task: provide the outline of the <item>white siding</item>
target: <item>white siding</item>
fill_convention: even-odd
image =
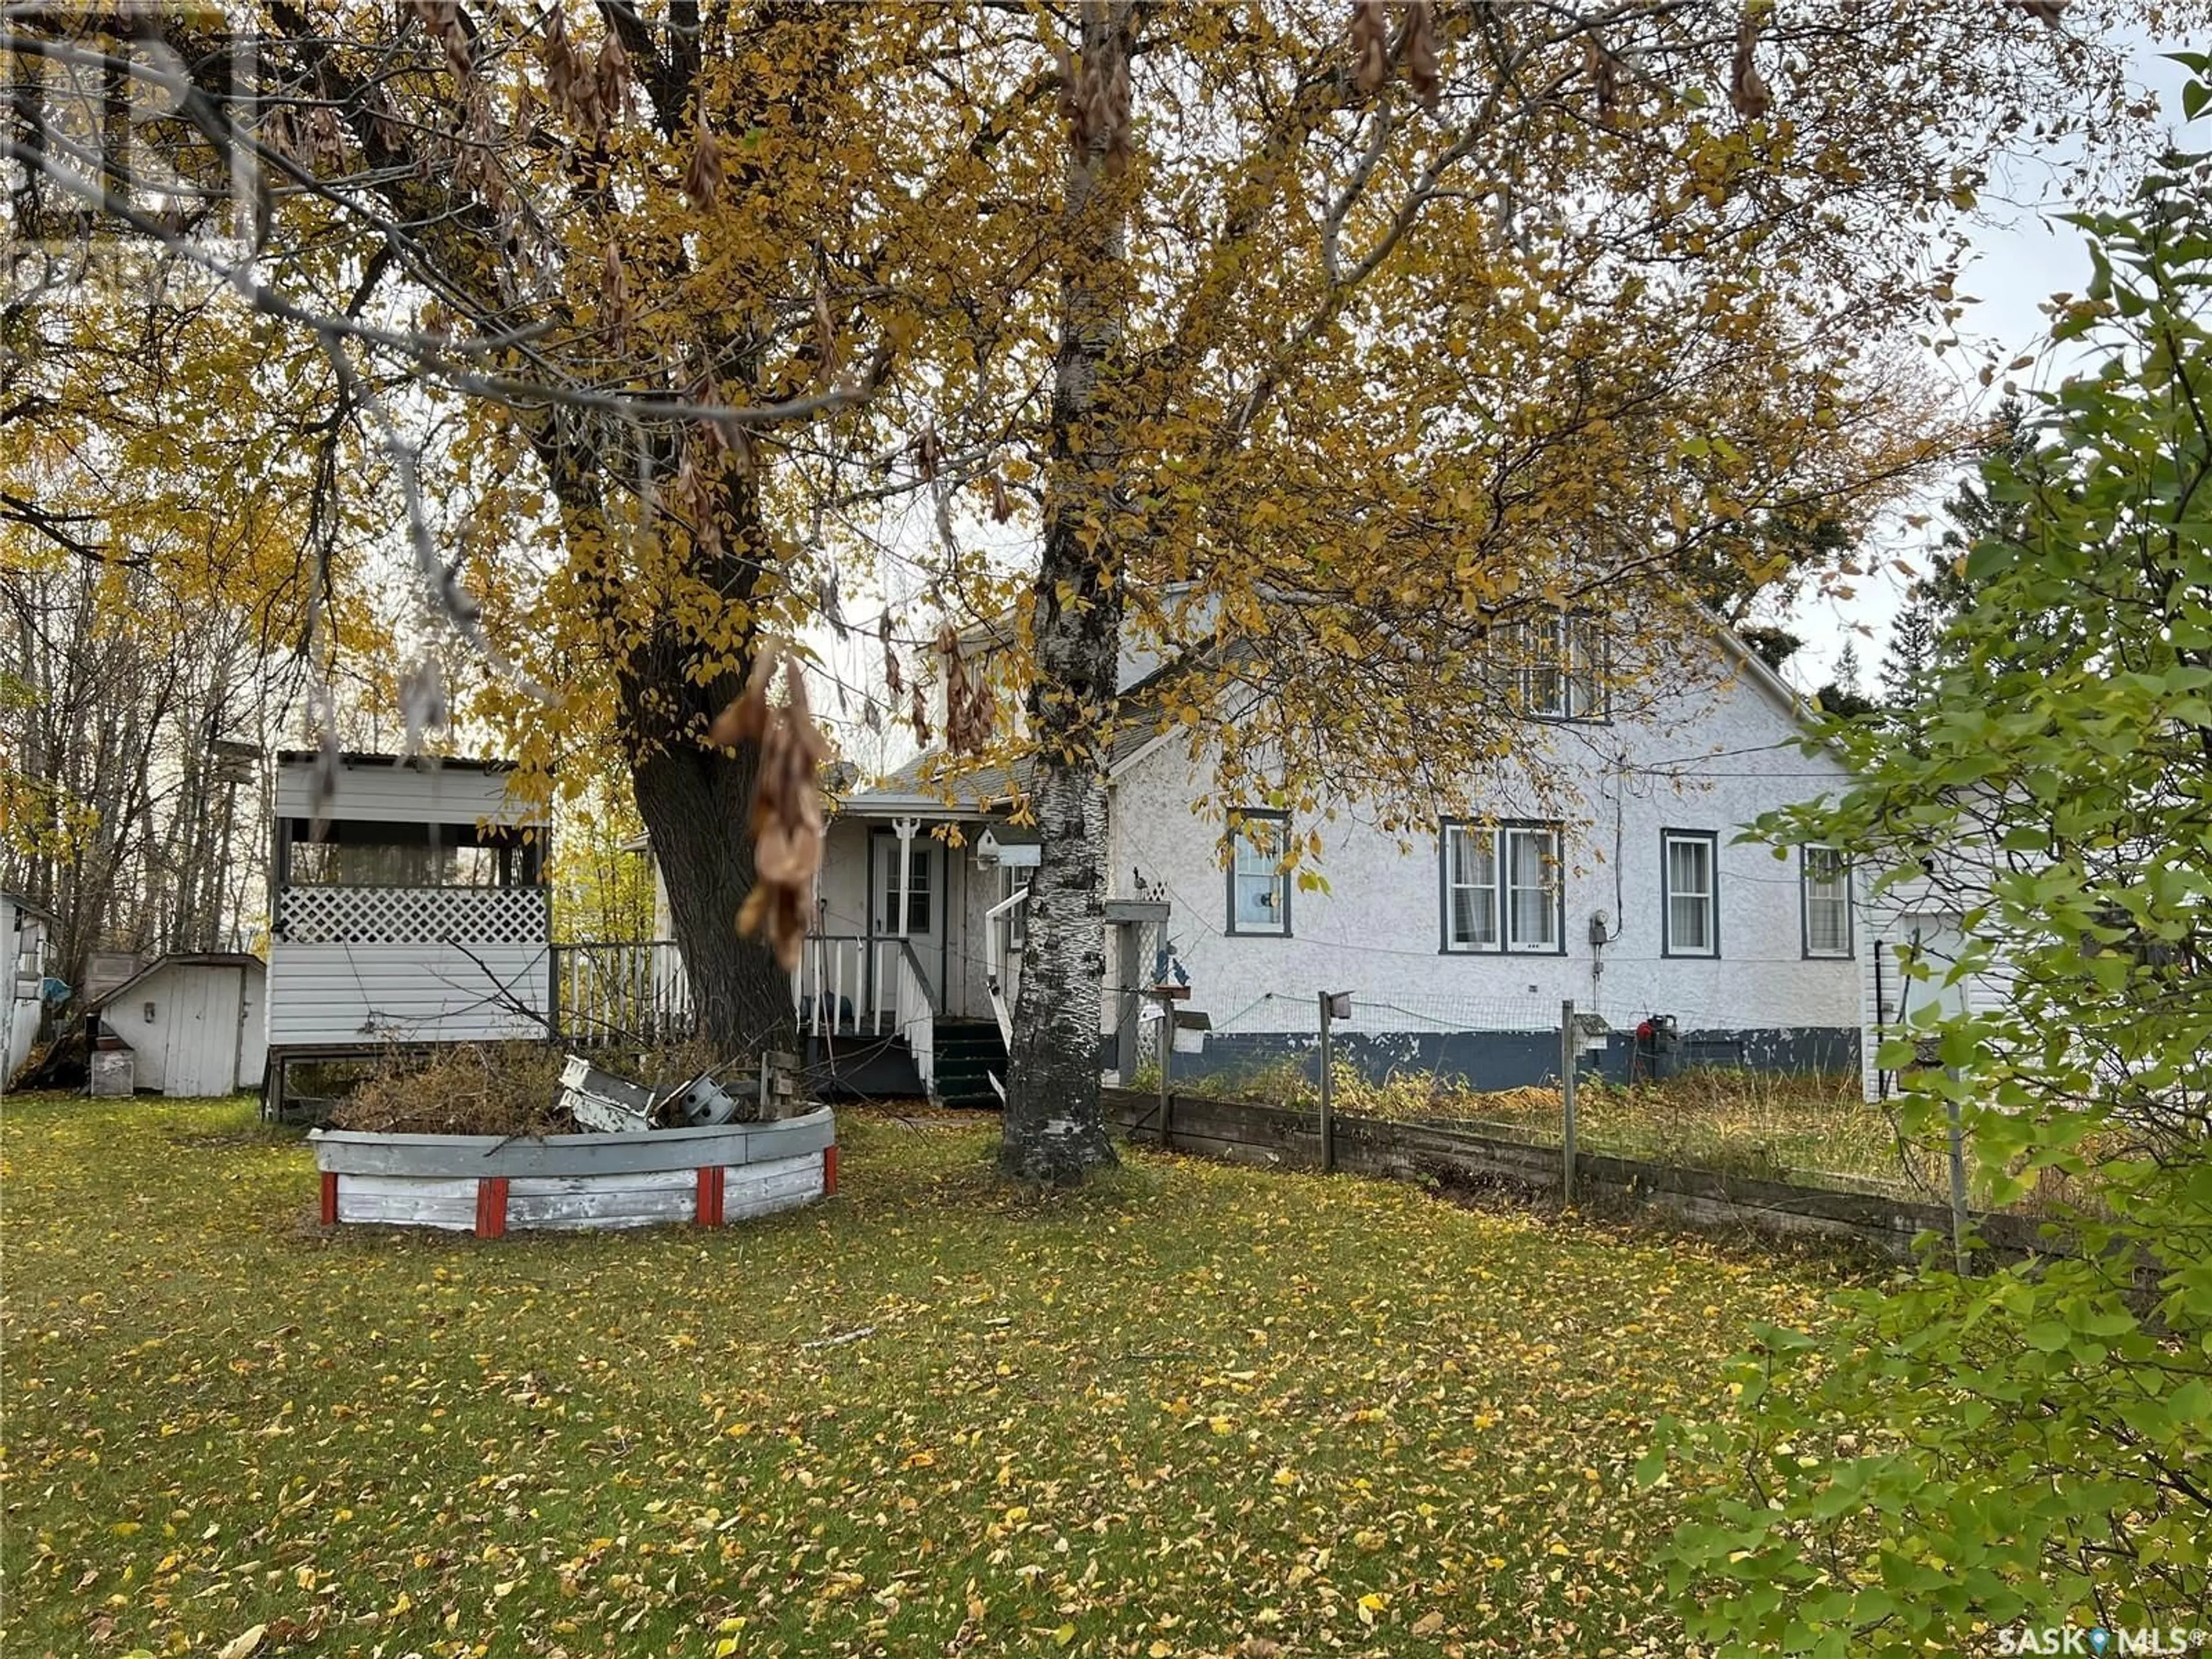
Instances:
[[[260,1090],[265,1081],[268,1042],[266,969],[249,972],[244,1027],[239,1056],[239,1072],[235,1086],[241,1091]]]
[[[1949,1014],[1996,1010],[2010,993],[2004,971],[1965,976],[1954,985],[1942,982],[1963,942],[1963,923],[1955,876],[1948,876],[1941,893],[1933,882],[1901,883],[1861,903],[1855,922],[1859,938],[1863,1088],[1864,1099],[1872,1103],[1897,1094],[1894,1078],[1885,1080],[1878,1059],[1882,1031],[1911,1011],[1934,1000]],[[1899,960],[1899,951],[1915,944],[1933,977],[1907,981]]]
[[[322,816],[331,819],[375,822],[472,824],[483,821],[514,824],[543,823],[542,812],[508,801],[506,789],[513,773],[459,766],[441,766],[427,760],[397,763],[343,763],[334,796],[322,805]],[[313,795],[314,768],[311,763],[287,762],[280,765],[276,783],[276,813],[278,817],[311,817],[317,812]]]
[[[15,994],[17,968],[26,963],[42,971],[44,961],[44,923],[39,915],[21,905],[14,895],[0,893],[0,999],[6,999],[6,1006],[0,1009],[0,1026],[4,1026],[4,1040],[0,1045],[0,1090],[27,1059],[38,1030],[41,1009],[37,995],[17,999]]]
[[[277,1047],[309,1044],[372,1046],[380,1042],[459,1042],[543,1036],[550,984],[550,947],[545,944],[458,946],[427,943],[413,945],[295,945],[277,941],[270,948],[268,1042]]]
[[[264,971],[259,964],[175,963],[158,966],[103,1007],[102,1018],[108,1028],[132,1048],[135,1058],[134,1087],[183,1097],[225,1094],[259,1085],[264,1067]]]
[[[1317,990],[1352,990],[1362,1002],[1397,1010],[1398,1029],[1548,1029],[1567,997],[1621,1027],[1648,1013],[1670,1013],[1687,1030],[1853,1029],[1859,1018],[1858,963],[1805,957],[1797,862],[1759,846],[1731,844],[1739,828],[1763,811],[1840,788],[1847,775],[1839,761],[1797,748],[1802,727],[1781,699],[1747,673],[1670,696],[1645,720],[1532,727],[1530,736],[1552,746],[1545,770],[1558,793],[1548,801],[1522,772],[1481,793],[1482,808],[1496,817],[1563,822],[1567,837],[1563,952],[1551,955],[1444,952],[1439,844],[1433,830],[1398,837],[1373,827],[1358,802],[1334,801],[1332,818],[1293,817],[1293,832],[1320,829],[1328,891],[1292,891],[1289,937],[1229,935],[1219,811],[1200,817],[1191,804],[1213,787],[1208,767],[1173,740],[1134,763],[1113,789],[1111,896],[1133,896],[1135,873],[1171,890],[1170,934],[1194,979],[1190,1009],[1209,1013],[1217,1030],[1252,1032],[1312,1030]],[[1719,954],[1709,958],[1662,953],[1662,831],[1668,829],[1716,832],[1719,878]],[[1611,942],[1594,950],[1589,924],[1602,910]]]

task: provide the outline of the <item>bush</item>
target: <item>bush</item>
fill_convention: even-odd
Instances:
[[[2212,340],[2203,297],[2212,286],[2212,208],[2204,157],[2172,158],[2130,215],[2077,218],[2093,234],[2091,290],[2059,310],[2055,343],[2094,338],[2106,349],[2098,371],[2039,397],[2032,450],[1992,457],[1983,476],[2002,520],[1967,556],[1968,605],[1948,629],[1927,699],[1877,731],[1837,732],[1862,781],[1844,800],[1780,815],[1762,827],[1772,839],[1855,848],[1865,872],[1935,890],[1964,914],[1965,975],[2002,974],[2008,995],[1948,1020],[1929,998],[1911,1042],[1886,1045],[1883,1066],[1909,1064],[1920,1042],[1936,1046],[1942,1066],[1913,1073],[1903,1109],[1909,1133],[1932,1134],[1955,1112],[1997,1197],[2055,1171],[2091,1200],[2063,1212],[2051,1258],[1969,1279],[1932,1262],[1887,1291],[1848,1294],[1821,1336],[1773,1328],[1739,1364],[1736,1411],[1676,1440],[1698,1515],[1677,1536],[1674,1581],[1691,1635],[1727,1655],[2018,1651],[2021,1629],[2112,1632],[2212,1626]]]

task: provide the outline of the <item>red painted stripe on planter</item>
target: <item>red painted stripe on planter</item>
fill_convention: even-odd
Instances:
[[[320,1212],[322,1225],[336,1225],[338,1218],[338,1175],[332,1170],[321,1173],[320,1184]]]
[[[835,1195],[837,1190],[838,1161],[838,1148],[833,1144],[824,1149],[823,1156],[823,1196]]]
[[[722,1165],[701,1166],[696,1171],[697,1187],[696,1224],[703,1227],[720,1227],[724,1222],[726,1170]]]
[[[480,1177],[477,1190],[476,1231],[478,1237],[496,1238],[503,1237],[506,1231],[508,1183],[507,1176]]]

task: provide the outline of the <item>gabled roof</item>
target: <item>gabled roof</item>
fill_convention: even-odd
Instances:
[[[1025,757],[1006,766],[988,766],[936,785],[927,781],[933,768],[952,764],[955,758],[941,747],[925,751],[886,776],[881,786],[846,797],[841,806],[844,811],[868,814],[909,810],[919,815],[988,811],[1027,793],[1034,771],[1034,762]],[[1182,728],[1140,720],[1123,726],[1109,744],[1105,775],[1110,781],[1163,738]]]
[[[10,890],[0,890],[0,899],[4,899],[20,912],[25,912],[36,915],[51,923],[58,920],[54,913],[46,907]]]
[[[266,964],[258,957],[247,953],[230,952],[206,952],[203,953],[175,953],[160,957],[136,974],[86,1002],[88,1010],[95,1012],[111,1004],[129,990],[169,968],[185,966],[243,967],[266,972]]]
[[[1010,766],[990,766],[934,787],[927,780],[932,771],[952,758],[942,747],[926,750],[886,776],[880,785],[844,798],[842,810],[868,814],[896,811],[925,816],[988,811],[1027,793],[1035,766],[1028,759],[1018,760]],[[1722,616],[1700,603],[1693,607],[1751,684],[1796,722],[1809,728],[1818,721],[1818,711],[1760,657]],[[1152,723],[1139,718],[1117,732],[1109,747],[1106,776],[1115,778],[1140,756],[1182,728],[1172,721]],[[974,624],[962,633],[963,643],[1003,625],[1003,617]],[[1123,690],[1124,697],[1140,690],[1160,674],[1157,672]]]

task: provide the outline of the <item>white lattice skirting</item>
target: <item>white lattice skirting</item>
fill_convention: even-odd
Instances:
[[[447,941],[471,945],[539,945],[550,939],[550,895],[543,888],[495,889],[327,886],[285,888],[278,894],[276,930],[280,939],[290,944],[400,945]]]

